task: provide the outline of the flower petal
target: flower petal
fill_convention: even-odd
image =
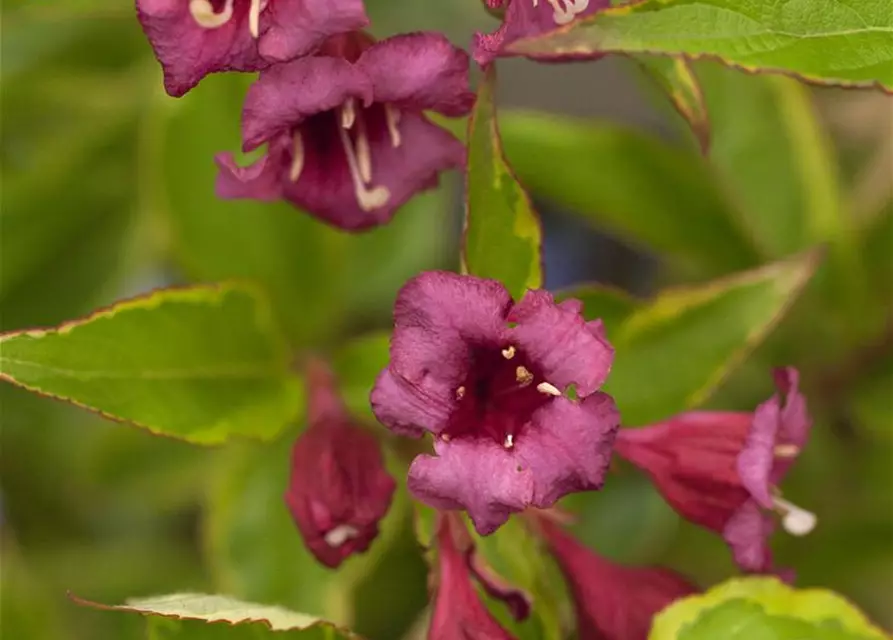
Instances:
[[[395,326],[391,342],[389,376],[380,378],[373,392],[373,410],[385,425],[401,432],[413,423],[436,434],[446,427],[449,415],[456,404],[456,389],[464,382],[470,365],[472,345],[491,345],[495,348],[501,348],[506,312],[512,300],[502,284],[496,281],[432,270],[410,280],[400,291],[395,304],[394,319]],[[427,416],[422,416],[412,407],[425,407],[429,407]],[[411,392],[415,399],[398,396],[396,391],[407,392]]]
[[[163,69],[165,88],[170,95],[176,97],[183,95],[209,73],[228,70],[239,71],[252,71],[264,68],[267,64],[260,56],[249,29],[246,5],[236,2],[230,20],[221,26],[211,29],[201,27],[191,15],[188,2],[181,0],[137,0],[136,5],[138,17]]]
[[[468,69],[469,63],[467,53],[454,46],[442,34],[427,32],[399,35],[380,41],[364,51],[356,63],[372,80],[376,102],[392,103],[399,108],[417,111],[432,110],[448,116],[459,116],[467,114],[474,101],[474,95],[469,89]]]
[[[781,414],[779,398],[775,395],[757,407],[753,415],[752,427],[737,460],[737,469],[742,484],[756,501],[763,507],[768,509],[772,507],[772,499],[770,491],[770,476],[775,460],[774,452],[780,424]]]
[[[357,30],[366,26],[369,21],[364,8],[362,0],[271,0],[264,12],[264,20],[268,26],[261,36],[258,43],[260,54],[271,61],[288,61],[311,52],[321,45],[326,38],[333,35]]]
[[[368,103],[372,98],[372,87],[368,78],[353,65],[343,59],[323,56],[313,56],[274,66],[262,72],[259,78],[248,90],[243,109],[242,122],[243,151],[251,151],[278,134],[288,132],[304,120],[315,114],[331,110],[345,103],[347,99],[353,97]]]
[[[220,153],[215,156],[215,161],[219,169],[215,184],[215,192],[218,197],[225,199],[236,199],[245,198],[266,201],[272,201],[280,198],[282,194],[280,179],[281,175],[282,152],[278,145],[270,145],[275,147],[252,164],[246,167],[238,166],[231,152]]]
[[[520,302],[509,313],[509,321],[518,324],[511,331],[512,339],[537,366],[548,382],[562,389],[575,383],[578,395],[585,396],[596,391],[603,384],[609,373],[613,358],[614,350],[606,340],[601,324],[588,324],[579,311],[578,302],[569,300],[557,305],[550,293],[540,290],[529,290]]]
[[[755,501],[748,499],[729,519],[722,533],[723,537],[732,550],[735,561],[743,571],[758,573],[767,573],[771,571],[773,562],[771,551],[768,545],[768,539],[774,529],[774,521],[771,516],[763,512]]]
[[[417,392],[415,388],[399,376],[394,376],[390,369],[384,369],[379,375],[370,394],[370,404],[377,419],[396,434],[413,437],[421,437],[426,430],[435,431],[448,422],[452,405],[444,405],[430,400]]]

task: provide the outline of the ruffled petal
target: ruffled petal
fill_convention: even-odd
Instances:
[[[755,501],[747,500],[729,519],[722,533],[724,539],[731,549],[736,563],[743,571],[757,573],[769,573],[772,569],[772,555],[768,545],[768,540],[774,529],[775,524],[771,516],[763,512]]]
[[[438,431],[448,422],[452,405],[434,401],[417,392],[415,388],[402,378],[393,375],[389,368],[380,373],[370,394],[370,403],[374,414],[379,421],[397,434],[412,437],[420,437],[426,431]]]
[[[467,114],[474,102],[474,95],[469,89],[468,69],[469,61],[466,52],[452,45],[442,34],[428,32],[399,35],[380,41],[364,51],[356,63],[372,80],[376,102],[391,103],[399,108],[416,111],[431,110],[453,117]]]
[[[411,389],[415,399],[405,404],[421,407],[429,406],[429,414],[422,423],[416,412],[402,409],[403,403],[386,402],[393,380],[385,379],[381,390],[372,390],[377,395],[374,409],[384,424],[401,431],[403,425],[415,423],[436,434],[446,427],[449,414],[456,406],[456,390],[466,378],[471,363],[471,349],[475,344],[500,348],[506,313],[512,299],[502,284],[496,281],[444,272],[434,271],[421,274],[404,285],[397,297],[394,314],[394,330],[391,342],[389,372],[394,379],[398,379],[403,390]]]
[[[311,52],[317,48],[330,36],[362,29],[369,23],[362,0],[271,0],[264,12],[264,22],[266,29],[262,34],[258,43],[260,54],[265,58],[276,62],[288,61]]]
[[[215,184],[215,193],[219,198],[228,199],[254,199],[264,201],[273,201],[279,199],[282,195],[280,178],[282,158],[280,150],[272,150],[247,167],[240,167],[235,161],[233,154],[227,152],[217,154],[214,159],[219,169]]]
[[[200,26],[191,15],[188,2],[184,0],[136,0],[137,15],[163,69],[165,90],[172,96],[181,96],[197,84],[207,74],[220,71],[252,71],[264,68],[267,64],[259,54],[249,29],[246,6],[241,3],[235,3],[232,17],[224,24],[216,28],[205,28]]]
[[[576,385],[578,395],[585,396],[597,391],[608,377],[615,352],[606,339],[601,324],[589,325],[579,311],[579,303],[571,300],[556,304],[551,294],[541,290],[531,290],[526,293],[520,303],[516,304],[509,314],[509,321],[518,324],[511,331],[512,339],[537,366],[548,382],[562,389],[572,384]]]
[[[775,460],[774,451],[779,428],[781,415],[778,396],[774,396],[757,407],[754,413],[752,426],[742,450],[737,459],[737,468],[742,484],[756,501],[764,508],[772,508],[772,499],[770,491],[770,476]]]
[[[320,56],[313,56],[274,66],[260,74],[259,78],[248,90],[242,113],[243,151],[251,151],[278,134],[289,131],[314,114],[329,111],[344,104],[351,96],[369,104],[372,98],[372,87],[368,78],[347,61],[339,58]]]

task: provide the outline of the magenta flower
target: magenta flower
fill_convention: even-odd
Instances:
[[[436,535],[439,573],[433,599],[433,611],[427,638],[431,640],[512,640],[512,636],[493,617],[481,601],[475,589],[467,558],[472,549],[467,530],[461,520],[448,514],[439,514]]]
[[[165,87],[170,96],[182,96],[207,74],[220,71],[252,71],[264,68],[275,62],[287,61],[313,51],[329,36],[361,28],[368,24],[362,0],[136,0],[138,17],[163,68]]]
[[[311,361],[307,367],[308,428],[296,441],[292,450],[291,477],[285,496],[286,503],[307,547],[322,564],[332,568],[339,566],[348,556],[365,551],[378,533],[378,523],[388,510],[396,484],[385,469],[378,441],[362,428],[353,424],[335,390],[335,382],[327,366],[319,361]]]
[[[468,87],[468,56],[439,35],[424,33],[400,35],[375,43],[359,32],[329,39],[318,54],[264,70],[248,92],[243,113],[243,151],[252,151],[267,142],[267,153],[250,167],[239,168],[230,153],[218,154],[217,194],[224,198],[285,199],[334,226],[355,231],[388,222],[398,208],[419,191],[437,186],[439,172],[464,164],[464,146],[448,132],[430,122],[421,112],[429,109],[451,117],[468,113],[474,98]]]
[[[567,580],[575,603],[579,640],[647,640],[654,615],[676,600],[698,592],[697,587],[675,572],[659,567],[625,567],[601,557],[556,525],[541,517],[538,522],[551,550]]]
[[[767,512],[776,512],[781,515],[784,528],[793,535],[806,535],[816,524],[815,516],[782,498],[777,486],[805,444],[811,424],[802,395],[798,392],[798,372],[791,367],[775,371],[776,384],[785,402],[777,394],[759,406],[754,413],[697,411],[681,414],[665,422],[644,428],[621,430],[616,442],[617,453],[648,473],[666,500],[686,519],[723,535],[740,567],[749,572],[772,572],[772,560],[767,541],[774,528],[774,521]]]
[[[479,533],[486,535],[496,530],[510,515],[529,506],[546,508],[568,493],[601,487],[620,419],[612,397],[597,391],[608,375],[613,356],[600,321],[586,322],[581,313],[582,304],[573,299],[557,304],[546,291],[530,291],[516,304],[500,282],[443,272],[427,272],[409,281],[399,293],[395,306],[390,365],[381,373],[371,394],[372,408],[379,420],[395,432],[418,437],[426,431],[433,433],[436,456],[420,455],[411,464],[407,486],[416,497],[437,509],[466,509]],[[574,384],[576,399],[564,394]]]
[[[610,6],[610,0],[483,0],[489,10],[504,10],[503,23],[496,31],[490,34],[476,33],[473,40],[473,56],[476,62],[482,66],[489,64],[496,57],[514,55],[505,51],[510,44],[517,40],[546,33],[580,18],[590,15]],[[561,59],[591,59],[598,56],[587,55],[583,56],[569,55]]]

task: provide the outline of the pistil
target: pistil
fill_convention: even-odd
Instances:
[[[384,186],[369,187],[372,177],[372,171],[371,152],[362,114],[357,112],[354,99],[350,98],[345,102],[340,111],[340,125],[338,131],[345,153],[354,188],[355,196],[360,207],[364,211],[371,211],[386,204],[390,197],[390,191]],[[354,128],[356,124],[355,143],[351,141],[348,131]]]
[[[790,534],[796,536],[803,536],[808,534],[813,530],[817,523],[817,518],[815,514],[799,507],[796,505],[778,496],[773,496],[773,503],[776,511],[782,515],[782,527]]]

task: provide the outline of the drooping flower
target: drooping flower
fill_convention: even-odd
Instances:
[[[772,558],[767,541],[775,526],[770,512],[781,514],[784,529],[794,535],[806,535],[816,524],[815,516],[782,498],[778,485],[805,444],[811,424],[804,400],[798,389],[798,372],[792,368],[776,369],[775,380],[779,392],[758,407],[754,413],[701,411],[688,412],[649,427],[621,430],[616,442],[617,453],[649,474],[662,495],[686,519],[721,534],[729,545],[739,566],[749,572],[772,572]]]
[[[473,40],[473,56],[476,62],[483,66],[490,63],[494,58],[513,54],[506,52],[506,48],[516,40],[546,33],[571,22],[576,19],[591,15],[610,6],[610,0],[483,0],[489,10],[504,10],[502,25],[494,32],[490,34],[476,33]],[[593,58],[597,56],[590,55],[580,56],[571,54],[561,59]]]
[[[285,199],[334,226],[354,231],[385,223],[413,194],[437,185],[439,172],[464,164],[464,146],[447,131],[429,121],[422,112],[429,109],[451,117],[467,114],[475,98],[468,88],[468,56],[439,35],[428,33],[404,34],[374,43],[367,35],[359,32],[330,38],[317,54],[264,70],[248,92],[242,117],[243,151],[250,151],[268,143],[266,154],[250,167],[237,167],[231,154],[218,154],[217,194],[224,198]]]
[[[513,640],[511,636],[488,611],[475,590],[467,559],[470,549],[470,540],[464,525],[457,516],[449,514],[439,514],[438,519],[436,541],[438,553],[438,572],[433,599],[433,612],[427,636],[428,640]]]
[[[614,356],[600,321],[588,322],[581,315],[582,304],[572,299],[556,304],[550,294],[542,290],[529,291],[515,304],[504,286],[497,281],[443,272],[427,272],[409,281],[399,293],[395,307],[389,366],[380,374],[370,398],[376,417],[395,432],[418,437],[426,431],[433,434],[436,456],[420,455],[411,464],[408,485],[415,497],[438,509],[466,509],[480,534],[492,533],[514,513],[530,506],[546,508],[568,493],[601,487],[620,419],[612,397],[597,391],[607,377]],[[571,385],[575,387],[576,399],[565,395]]]
[[[173,96],[182,96],[207,74],[220,71],[256,71],[276,62],[287,61],[313,51],[329,36],[362,28],[368,24],[362,0],[136,0],[138,17],[163,68],[166,91]]]
[[[285,494],[285,501],[306,545],[321,563],[332,568],[339,566],[348,556],[365,551],[378,533],[378,523],[388,510],[396,484],[385,469],[379,444],[374,437],[352,421],[336,392],[334,378],[325,363],[313,360],[307,366],[308,429],[297,438],[292,451],[290,483]]]
[[[677,573],[661,567],[627,567],[605,559],[583,545],[560,527],[544,518],[537,522],[568,582],[575,604],[579,640],[647,640],[654,615],[676,600],[698,592],[698,588]]]

